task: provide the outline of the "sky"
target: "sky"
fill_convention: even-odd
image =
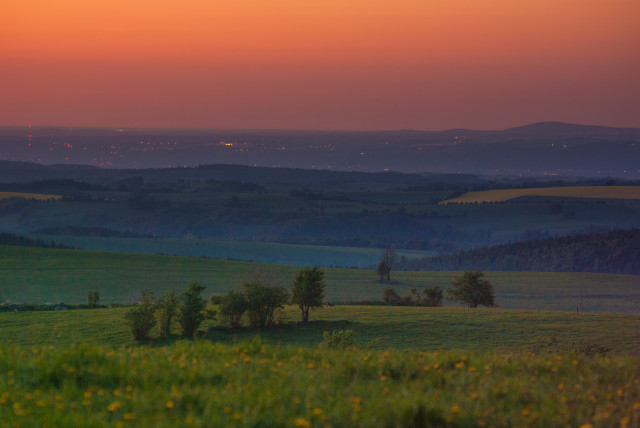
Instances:
[[[455,128],[500,129],[542,121],[554,121],[640,128],[640,0],[143,0],[24,0],[0,2],[0,125],[144,127],[354,130],[404,129],[437,130]]]

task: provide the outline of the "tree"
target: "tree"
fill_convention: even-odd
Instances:
[[[180,311],[180,323],[182,327],[184,336],[190,338],[194,337],[195,333],[205,317],[204,316],[203,311],[206,305],[206,300],[199,295],[206,288],[197,282],[193,282],[188,285],[187,291],[183,292],[180,298],[181,302]]]
[[[383,252],[382,257],[381,263],[379,263],[379,268],[382,262],[384,262],[386,267],[386,277],[387,281],[390,281],[390,274],[391,270],[395,268],[398,256],[396,251],[391,248],[385,248]]]
[[[452,287],[447,288],[448,300],[465,304],[470,308],[476,308],[480,305],[489,306],[494,306],[494,295],[491,283],[487,280],[482,278],[485,274],[480,271],[465,271],[462,276],[456,277],[451,282]]]
[[[251,282],[243,284],[243,292],[247,300],[247,313],[250,326],[255,327],[267,327],[273,325],[275,320],[276,311],[289,301],[289,295],[283,286],[275,286],[258,282]]]
[[[88,294],[87,298],[88,302],[88,307],[93,308],[97,307],[99,303],[99,292],[97,291],[89,291]]]
[[[132,331],[133,336],[135,340],[142,340],[147,339],[150,331],[156,325],[156,320],[154,315],[153,294],[151,291],[143,290],[137,302],[126,312],[124,316]]]
[[[159,314],[160,330],[160,337],[169,337],[171,332],[171,322],[178,316],[179,302],[179,298],[173,290],[167,293],[156,302],[156,310]]]
[[[238,328],[241,323],[241,319],[247,308],[248,304],[247,298],[241,291],[230,290],[227,295],[223,296],[220,302],[220,314],[227,325],[232,328]]]
[[[383,281],[387,273],[387,266],[385,261],[381,259],[377,266],[376,270],[376,274],[378,275],[380,281]]]
[[[322,307],[326,286],[324,279],[324,273],[317,267],[310,268],[306,267],[297,273],[293,280],[291,288],[292,292],[292,302],[298,305],[301,311],[302,321],[306,323],[309,317],[309,310]]]

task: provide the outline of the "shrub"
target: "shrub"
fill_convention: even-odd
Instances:
[[[181,295],[180,316],[180,323],[182,327],[184,336],[190,338],[194,337],[195,333],[205,317],[204,316],[203,311],[206,305],[206,300],[199,295],[206,288],[197,282],[193,282],[188,285],[187,290]]]
[[[383,298],[385,303],[392,305],[397,304],[401,302],[401,298],[393,288],[389,287],[388,287],[383,290]]]
[[[334,330],[331,334],[327,331],[323,332],[323,341],[322,345],[328,349],[337,349],[349,347],[355,345],[354,334],[353,330],[348,329],[346,330]]]
[[[220,314],[224,322],[231,328],[238,328],[241,324],[241,318],[247,309],[248,303],[247,299],[242,292],[232,290],[221,299]]]
[[[147,339],[150,331],[156,324],[156,320],[154,316],[153,294],[151,291],[143,290],[138,301],[126,312],[124,316],[132,331],[133,336],[135,340],[143,340]]]
[[[438,286],[432,286],[434,287],[429,287],[424,290],[424,298],[422,299],[424,306],[431,307],[441,307],[443,304],[443,289]]]
[[[247,313],[250,326],[255,327],[265,327],[273,325],[277,314],[277,310],[279,309],[289,301],[289,296],[283,286],[274,286],[257,282],[243,284],[243,292],[247,300]]]
[[[170,291],[160,298],[156,303],[156,311],[157,311],[160,324],[160,337],[166,337],[170,336],[171,330],[171,324],[178,314],[179,303],[179,299],[174,291]]]

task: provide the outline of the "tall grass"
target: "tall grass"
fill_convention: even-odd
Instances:
[[[640,359],[633,357],[589,357],[575,353],[552,354],[481,354],[459,351],[423,353],[396,350],[372,351],[359,349],[331,350],[276,347],[253,341],[232,346],[202,342],[179,342],[170,347],[140,347],[114,350],[93,345],[70,347],[0,347],[0,419],[5,426],[99,426],[164,427],[260,426],[411,427],[429,426],[458,427],[565,427],[636,427],[640,422]]]

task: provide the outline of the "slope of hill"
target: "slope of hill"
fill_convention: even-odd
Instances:
[[[433,270],[447,270],[470,269],[506,271],[592,272],[640,275],[640,228],[630,230],[617,230],[605,233],[559,237],[506,244],[460,252],[456,254],[444,255],[417,260],[409,260],[406,267]]]

